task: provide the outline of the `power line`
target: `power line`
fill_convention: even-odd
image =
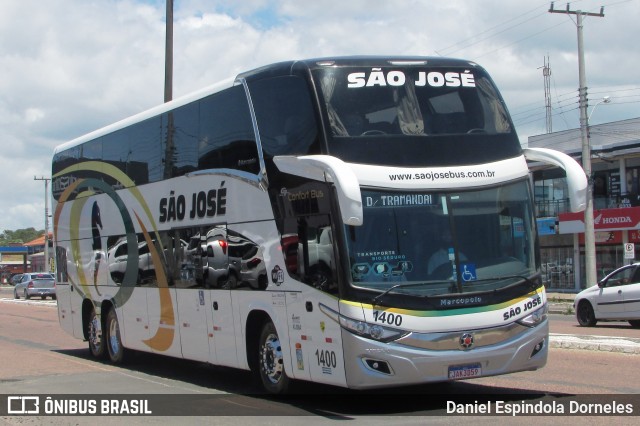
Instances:
[[[443,52],[472,40],[473,42],[465,45],[460,48],[452,50],[445,54],[449,55],[472,46],[476,44],[489,39],[532,20],[538,17],[545,15],[546,11],[527,19],[521,19],[525,16],[539,9],[542,6],[536,6],[536,7],[524,13],[518,17],[510,19],[475,35],[457,42],[436,52],[439,56]],[[481,36],[510,23],[516,20],[516,23],[493,34],[483,37]]]
[[[435,50],[435,53],[441,56],[448,55],[461,51],[479,43],[490,39],[509,30],[520,26],[546,14],[547,10],[534,16],[525,19],[526,16],[540,9],[543,3],[514,18],[509,19],[474,35],[461,40],[441,49]],[[515,41],[473,57],[474,60],[496,52],[508,47],[518,44],[545,32],[549,31],[564,24],[561,23],[556,25],[552,25]],[[605,7],[614,7],[637,0],[622,0],[609,3],[605,3],[601,8]],[[590,12],[583,12],[583,15],[590,16],[598,16],[598,13]],[[576,0],[570,3],[573,4],[579,3],[585,0]],[[497,29],[504,27],[505,25],[509,26],[496,32],[491,32]],[[514,22],[516,22],[512,25],[508,25]]]

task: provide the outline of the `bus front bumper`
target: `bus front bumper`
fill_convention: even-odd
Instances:
[[[542,368],[546,363],[548,352],[548,319],[535,327],[518,329],[517,333],[505,334],[499,329],[475,330],[464,332],[446,333],[447,339],[402,339],[394,342],[384,343],[364,338],[342,329],[345,357],[345,368],[348,388],[358,389],[390,387],[499,375]],[[469,343],[468,334],[474,335],[483,333],[496,341],[482,346],[463,348]],[[451,343],[452,337],[456,343],[454,349]],[[441,344],[448,339],[449,344]]]

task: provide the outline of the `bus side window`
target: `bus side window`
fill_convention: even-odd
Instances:
[[[56,248],[56,269],[55,267],[56,275],[56,282],[60,283],[64,283],[68,282],[67,261],[67,252],[65,247],[58,245]]]
[[[248,84],[252,95],[252,101],[261,138],[261,143],[266,159],[278,155],[292,155],[315,154],[319,153],[318,129],[311,100],[309,96],[309,90],[304,81],[300,77],[287,76],[259,80]]]
[[[207,97],[200,102],[200,109],[198,149],[198,169],[226,168],[239,170],[255,174],[259,174],[260,166],[256,142],[247,99],[242,86],[236,86]]]
[[[129,150],[125,158],[126,162],[127,172],[136,170],[135,174],[130,174],[136,185],[140,185],[152,182],[161,181],[164,177],[164,155],[159,142],[161,139],[163,126],[161,116],[156,116],[135,124],[127,129],[123,136],[125,143],[129,146]]]
[[[334,255],[333,237],[329,217],[325,215],[307,216],[297,218],[297,228],[295,232],[288,232],[282,236],[282,247],[288,272],[293,277],[324,292],[337,293],[336,267]]]
[[[203,227],[191,227],[189,228],[175,228],[168,231],[161,231],[160,235],[163,263],[165,270],[168,285],[178,288],[204,288],[206,284],[207,272],[207,243],[206,238],[207,232],[207,228]]]
[[[197,169],[198,158],[197,154],[199,121],[199,106],[196,102],[178,108],[162,115],[163,125],[167,128],[163,133],[164,173],[165,178],[175,177],[184,175]]]

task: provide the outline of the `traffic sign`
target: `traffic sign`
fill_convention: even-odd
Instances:
[[[625,243],[624,246],[624,259],[635,259],[635,244],[633,243]]]

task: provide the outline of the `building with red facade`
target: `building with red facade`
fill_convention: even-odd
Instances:
[[[599,279],[616,268],[640,258],[640,118],[589,126],[594,203],[594,222],[596,245],[596,266]],[[596,283],[584,283],[584,213],[569,213],[563,170],[532,164],[536,207],[541,247],[541,258],[544,276],[548,289],[555,291],[577,292]],[[582,142],[580,128],[530,137],[528,147],[544,147],[556,149],[570,155],[582,164]]]

